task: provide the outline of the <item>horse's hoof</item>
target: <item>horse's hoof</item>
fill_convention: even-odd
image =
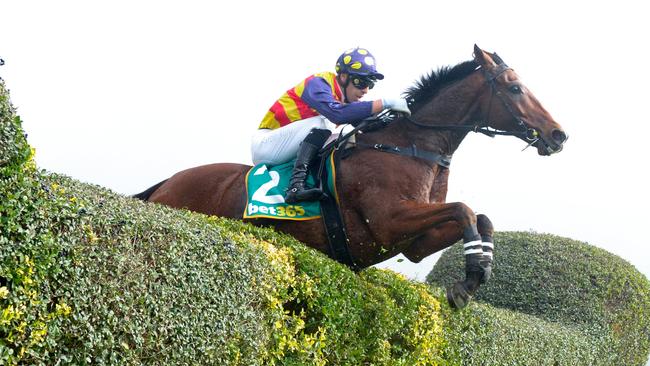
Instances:
[[[460,309],[464,308],[468,304],[472,297],[467,290],[464,285],[462,281],[458,281],[451,287],[447,289],[446,294],[447,300],[450,306],[455,309]]]

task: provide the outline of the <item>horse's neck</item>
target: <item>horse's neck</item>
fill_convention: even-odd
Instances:
[[[476,73],[464,80],[449,87],[442,91],[428,103],[417,110],[411,118],[420,123],[430,125],[466,125],[477,121],[479,108],[478,103],[482,85]],[[414,144],[420,149],[446,155],[453,155],[468,132],[461,130],[444,130],[428,129],[417,126],[405,119],[401,119],[386,129],[386,135],[402,144]]]

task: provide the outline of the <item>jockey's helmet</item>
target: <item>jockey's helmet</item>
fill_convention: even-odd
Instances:
[[[373,79],[380,80],[384,79],[384,75],[378,72],[376,68],[376,64],[374,56],[367,50],[363,48],[357,47],[345,51],[344,53],[340,55],[336,63],[336,70],[337,74],[346,73],[352,75],[357,75]]]

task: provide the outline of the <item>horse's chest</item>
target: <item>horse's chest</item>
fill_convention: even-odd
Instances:
[[[446,199],[448,178],[448,169],[443,167],[437,166],[432,167],[428,166],[418,166],[420,167],[410,169],[409,173],[404,174],[403,180],[405,189],[406,196],[416,201],[434,203],[444,203]]]

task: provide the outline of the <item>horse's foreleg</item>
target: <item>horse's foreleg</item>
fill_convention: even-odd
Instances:
[[[459,225],[455,222],[448,222],[440,225],[429,230],[423,235],[412,242],[402,253],[408,259],[412,262],[418,263],[425,258],[458,242],[462,237],[462,231]],[[483,283],[488,281],[491,271],[491,265],[493,257],[494,246],[493,241],[494,228],[490,220],[482,213],[477,216],[477,228],[482,240],[483,258],[487,271],[482,280]]]
[[[406,258],[415,263],[418,263],[425,258],[450,246],[462,239],[462,228],[455,222],[447,222],[428,230],[425,234],[413,241],[402,253]]]
[[[485,215],[476,215],[465,205],[461,203],[452,203],[450,204],[438,204],[430,208],[429,213],[432,225],[403,252],[407,258],[416,262],[429,255],[451,245],[462,238],[464,243],[464,250],[466,266],[466,278],[447,290],[448,301],[452,307],[462,308],[468,303],[481,284],[489,279],[491,271],[493,244],[492,236],[494,231],[492,223]],[[420,206],[417,210],[412,210],[403,216],[398,215],[399,220],[408,218],[419,224],[429,221],[423,219],[427,212]]]
[[[484,273],[480,283],[484,283],[488,281],[491,275],[494,247],[494,242],[493,238],[494,234],[494,228],[492,223],[486,215],[480,214],[477,217],[477,228],[481,236],[483,253],[483,257],[481,263]]]
[[[471,228],[465,228],[463,231],[464,249],[466,268],[466,276],[465,280],[456,282],[453,286],[447,289],[447,299],[451,307],[460,308],[464,308],[479,288],[480,284],[487,282],[491,275],[491,269],[493,249],[493,227],[489,219],[484,215],[477,216],[477,229],[480,228],[480,232],[478,236],[473,233]]]

